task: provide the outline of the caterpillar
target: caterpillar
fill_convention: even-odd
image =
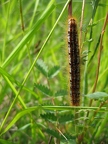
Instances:
[[[80,56],[79,47],[78,36],[77,25],[76,21],[73,17],[69,17],[68,22],[68,47],[69,61],[69,65],[70,81],[70,93],[71,101],[73,106],[79,106],[80,104]]]

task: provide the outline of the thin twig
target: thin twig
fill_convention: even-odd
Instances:
[[[61,134],[66,141],[68,141],[68,140],[65,135],[61,132],[61,130],[56,127],[57,131]]]
[[[80,54],[82,50],[81,44],[82,38],[82,28],[83,22],[84,12],[85,4],[85,0],[83,0],[82,9],[81,19],[80,23],[80,27],[79,40]]]
[[[23,18],[22,5],[21,0],[19,0],[20,7],[20,11],[21,23],[22,30],[24,31],[25,27],[24,29],[24,22]]]
[[[48,144],[51,144],[53,137],[51,135],[48,142]]]
[[[69,4],[68,5],[68,16],[69,18],[72,17],[72,0],[70,0]]]
[[[103,42],[103,38],[106,26],[108,22],[108,12],[107,12],[104,24],[102,30],[100,40],[100,46],[98,56],[98,64],[97,68],[96,77],[94,85],[92,92],[95,92],[98,80],[99,73],[100,63],[103,46],[102,43]],[[105,103],[101,103],[99,107],[94,113],[93,117],[92,118],[89,122],[89,125],[90,123],[94,118],[94,117],[100,109]],[[83,140],[85,133],[87,130],[86,126],[85,126],[83,131],[81,135],[82,140]],[[89,106],[91,106],[93,101],[92,99],[89,104]],[[88,111],[87,116],[88,118],[89,113]]]
[[[94,85],[92,92],[95,92],[98,80],[99,73],[100,63],[102,51],[103,47],[102,42],[103,42],[103,38],[105,30],[107,24],[108,18],[108,12],[106,16],[106,17],[103,28],[102,29],[100,41],[100,47],[98,55],[98,64],[97,68],[96,77]]]
[[[102,42],[103,42],[103,38],[106,26],[108,22],[108,14],[107,12],[104,24],[102,30],[100,40],[100,46],[98,54],[98,64],[96,73],[96,77],[93,88],[92,93],[94,93],[95,92],[98,80],[99,74],[100,63],[102,51],[103,47]],[[91,100],[89,106],[91,106],[93,101],[94,100]]]

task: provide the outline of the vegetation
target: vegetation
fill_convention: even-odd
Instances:
[[[68,84],[69,78],[67,70],[68,64],[68,57],[66,53],[67,45],[67,26],[68,14],[67,7],[70,0],[36,0],[32,1],[20,0],[17,1],[13,0],[1,0],[0,3],[0,144],[77,144],[75,143],[90,144],[92,143],[97,144],[101,143],[105,144],[108,143],[108,108],[108,50],[107,46],[108,36],[108,27],[106,27],[108,23],[108,15],[107,11],[108,7],[108,1],[104,0],[85,0],[84,10],[82,11],[82,6],[84,0],[73,0],[72,8],[72,12],[78,23],[80,39],[81,57],[82,62],[81,67],[81,106],[75,107],[70,105],[70,99],[68,95]],[[82,16],[83,11],[84,16],[82,20],[83,24],[81,25],[80,20]]]

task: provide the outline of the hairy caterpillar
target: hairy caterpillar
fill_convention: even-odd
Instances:
[[[70,17],[69,16],[68,23],[68,48],[69,60],[69,64],[70,80],[70,93],[71,101],[73,106],[77,106],[80,105],[80,54],[79,49],[78,36],[77,27],[76,20],[74,18]]]

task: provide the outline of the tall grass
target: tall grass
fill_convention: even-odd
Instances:
[[[87,0],[85,3],[84,16],[82,30],[78,30],[82,33],[81,38],[81,46],[82,50],[81,57],[82,62],[81,67],[81,86],[82,84],[81,95],[82,99],[81,106],[77,107],[70,106],[67,89],[68,73],[65,71],[67,66],[67,59],[65,55],[66,43],[65,37],[67,37],[66,29],[67,31],[67,7],[69,0],[63,0],[62,2],[58,0],[40,1],[39,0],[33,1],[8,1],[2,0],[0,3],[0,75],[0,126],[0,144],[18,144],[25,143],[35,144],[42,143],[51,144],[55,143],[59,144],[69,143],[67,144],[84,143],[108,143],[108,132],[107,128],[108,112],[107,108],[108,98],[108,58],[107,46],[108,30],[107,26],[102,32],[105,21],[107,14],[108,3],[104,0],[93,0],[95,1]],[[82,0],[73,1],[73,14],[77,19],[79,27],[80,23],[82,8]],[[77,110],[78,116],[76,120],[74,110]]]

